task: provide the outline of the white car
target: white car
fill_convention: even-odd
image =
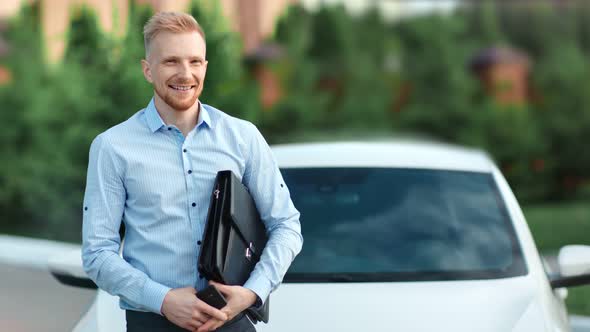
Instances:
[[[379,331],[528,332],[570,331],[564,300],[568,287],[590,283],[590,246],[567,246],[561,249],[558,258],[559,273],[550,273],[536,247],[520,207],[506,181],[492,160],[481,151],[435,143],[398,141],[394,142],[350,142],[279,145],[272,147],[295,205],[300,211],[304,241],[303,250],[293,263],[281,286],[271,295],[270,322],[256,324],[257,331],[350,331],[373,330]],[[91,308],[75,328],[75,332],[110,332],[125,331],[124,313],[119,307],[117,298],[99,290]],[[95,287],[83,272],[79,250],[69,255],[53,259],[50,264],[51,272],[64,283],[85,287]]]

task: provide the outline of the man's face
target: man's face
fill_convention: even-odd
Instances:
[[[198,32],[175,33],[164,31],[157,34],[151,43],[149,55],[146,60],[141,60],[145,79],[154,86],[155,93],[168,105],[176,111],[185,111],[195,104],[202,91],[207,67],[205,42]]]

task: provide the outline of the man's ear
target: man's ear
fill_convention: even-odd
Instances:
[[[151,74],[151,70],[149,62],[145,59],[143,59],[141,60],[142,70],[145,78],[149,83],[153,83],[153,80]]]

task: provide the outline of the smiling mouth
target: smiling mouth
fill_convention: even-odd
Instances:
[[[180,91],[187,91],[195,87],[195,85],[185,86],[187,85],[169,85],[169,87],[175,90]]]

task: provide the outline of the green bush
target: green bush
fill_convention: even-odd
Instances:
[[[0,134],[0,153],[3,159],[0,165],[0,222],[3,228],[15,232],[21,231],[25,224],[30,224],[31,216],[24,203],[27,193],[22,190],[23,184],[29,176],[23,169],[23,161],[30,152],[33,139],[33,133],[36,124],[29,121],[32,106],[37,93],[46,89],[49,74],[43,63],[43,48],[40,27],[39,4],[24,7],[21,15],[12,19],[6,32],[6,37],[11,43],[12,49],[8,57],[2,60],[2,64],[8,67],[14,80],[8,85],[0,86],[0,100],[2,104],[0,119],[5,125]]]
[[[194,0],[190,10],[206,30],[209,66],[202,100],[232,114],[254,122],[270,142],[283,142],[301,138],[357,136],[361,133],[413,134],[485,149],[498,162],[520,200],[531,201],[573,197],[590,179],[590,154],[584,153],[583,142],[590,141],[590,98],[588,92],[590,79],[590,6],[575,2],[556,11],[549,2],[534,6],[494,6],[492,2],[466,7],[450,15],[428,15],[387,23],[375,9],[353,17],[340,6],[330,6],[309,13],[299,5],[294,6],[280,19],[273,38],[287,51],[285,57],[266,64],[279,78],[285,96],[270,109],[262,112],[259,87],[242,58],[239,38],[223,19],[219,2]],[[14,78],[8,85],[0,86],[0,97],[3,107],[0,117],[6,127],[0,134],[0,148],[3,158],[0,168],[0,226],[3,231],[22,232],[33,228],[39,236],[79,241],[80,212],[90,142],[100,132],[126,119],[146,105],[153,91],[143,78],[139,61],[144,56],[142,26],[152,14],[150,8],[131,3],[126,37],[106,35],[99,29],[93,11],[80,7],[73,12],[65,57],[59,64],[47,65],[44,60],[38,3],[34,2],[10,21],[7,35],[12,51],[1,63],[9,68]],[[471,57],[480,50],[495,45],[514,46],[531,56],[531,101],[526,105],[510,107],[499,105],[483,91],[481,84],[468,67]]]
[[[288,49],[288,61],[277,70],[282,75],[285,88],[289,92],[273,113],[265,116],[265,125],[277,140],[284,141],[286,137],[301,137],[303,131],[355,132],[363,129],[413,134],[486,149],[501,167],[520,199],[525,201],[567,198],[578,193],[577,189],[590,182],[590,155],[582,152],[578,142],[587,142],[590,124],[588,90],[590,75],[586,59],[590,53],[590,6],[575,1],[557,11],[550,2],[541,2],[533,6],[496,6],[488,0],[480,5],[465,7],[451,15],[428,15],[399,21],[393,24],[385,23],[374,10],[360,17],[349,16],[341,6],[324,7],[317,12],[308,13],[299,6],[292,7],[278,25],[276,39]],[[483,49],[494,46],[512,46],[527,53],[531,58],[530,102],[521,106],[501,106],[484,92],[481,83],[468,66],[473,56]]]
[[[82,200],[85,185],[89,146],[96,135],[112,126],[125,120],[147,105],[153,93],[151,86],[143,78],[140,62],[144,55],[142,27],[152,13],[147,7],[131,5],[129,21],[129,33],[123,39],[105,34],[99,29],[95,14],[87,8],[76,8],[72,13],[72,21],[68,31],[65,57],[60,63],[49,66],[44,62],[36,6],[28,7],[12,22],[8,34],[14,48],[6,62],[15,79],[0,89],[0,95],[4,108],[0,119],[10,124],[0,140],[3,157],[0,179],[0,206],[3,214],[0,223],[1,231],[76,242],[80,241]],[[243,74],[240,69],[240,45],[236,36],[224,25],[219,8],[206,8],[195,1],[192,8],[201,17],[208,35],[209,56],[214,56],[207,78],[204,101],[223,108],[238,104],[232,99],[238,94]],[[236,107],[228,112],[239,113],[244,111]]]

